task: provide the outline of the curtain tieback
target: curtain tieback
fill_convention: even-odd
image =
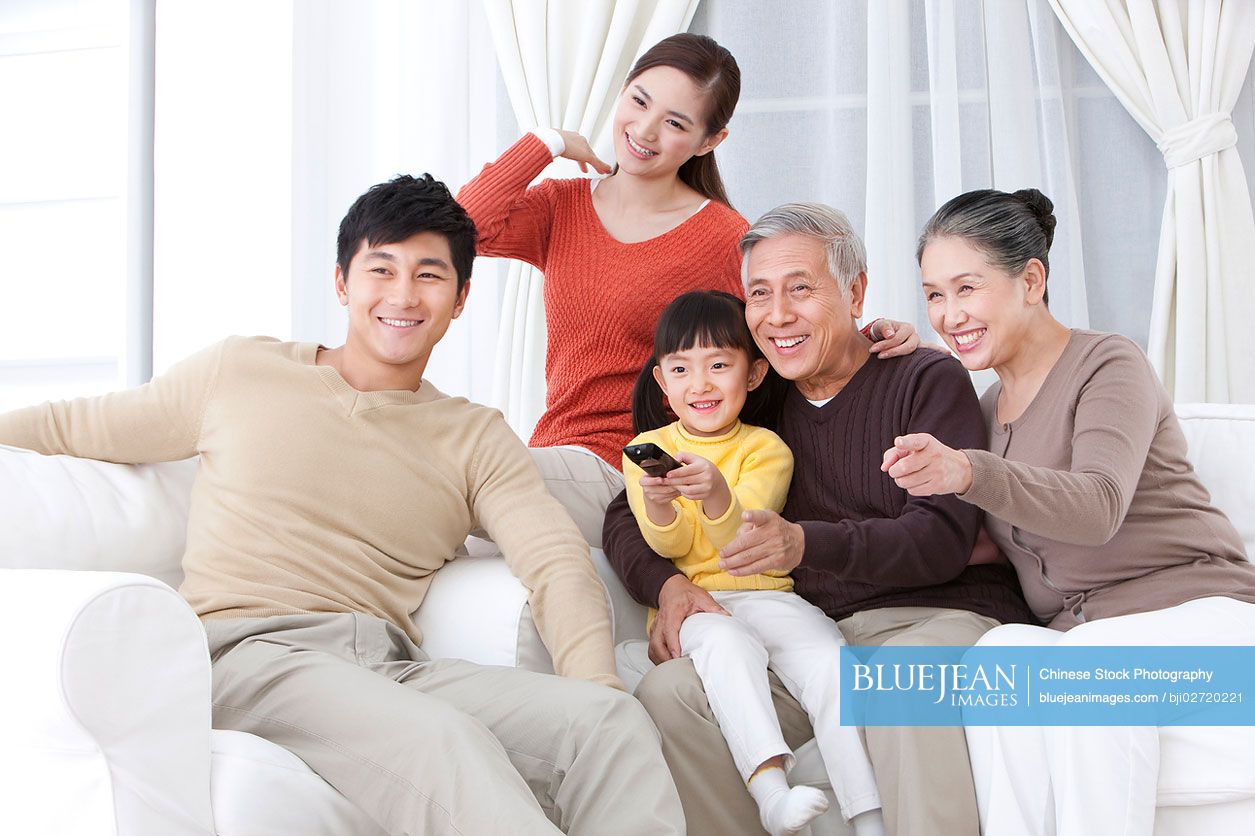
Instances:
[[[1237,141],[1237,132],[1228,113],[1210,113],[1181,124],[1165,131],[1157,143],[1169,169],[1177,168],[1234,146]]]

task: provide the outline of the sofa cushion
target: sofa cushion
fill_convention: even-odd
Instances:
[[[1188,443],[1188,455],[1198,474],[1211,495],[1213,503],[1230,518],[1244,541],[1248,557],[1255,557],[1255,439],[1255,405],[1221,404],[1177,404],[1176,410]]]
[[[147,465],[124,465],[63,456],[46,456],[0,444],[0,568],[103,570],[145,574],[177,588],[182,579],[181,563],[190,497],[198,460]],[[422,607],[413,615],[425,637],[424,647],[434,658],[457,657],[483,664],[519,666],[540,672],[552,672],[552,662],[531,618],[525,589],[510,572],[493,543],[472,537],[435,577]],[[589,505],[581,487],[595,488],[600,497],[610,491],[600,460],[583,451],[551,448],[532,451],[551,489],[561,500],[576,504],[586,530],[601,536],[591,517],[603,513]],[[627,596],[599,549],[593,548],[593,561],[608,590],[616,636],[625,638],[644,634],[644,610]]]
[[[191,487],[196,467],[196,460],[140,466],[114,464],[63,456],[48,456],[0,445],[0,559],[0,568],[107,570],[151,575],[176,588],[182,579],[181,564]]]
[[[1160,728],[1160,769],[1158,785],[1158,805],[1195,806],[1255,797],[1255,767],[1251,753],[1255,751],[1255,727],[1200,727],[1175,726]]]
[[[254,735],[238,731],[214,730],[211,734],[211,799],[217,836],[269,836],[273,834],[384,836],[384,831],[363,812],[330,786],[298,757],[282,747]]]

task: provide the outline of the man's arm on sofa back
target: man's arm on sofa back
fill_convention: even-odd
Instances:
[[[588,544],[562,505],[550,495],[527,449],[496,411],[481,411],[488,416],[473,442],[474,458],[471,466],[470,509],[499,547],[510,570],[527,589],[532,618],[551,655],[556,673],[622,688],[615,672],[610,612],[604,589],[590,560]]]
[[[0,415],[0,443],[46,454],[58,454],[128,464],[176,461],[196,456],[202,417],[217,375],[225,343],[221,342],[182,361],[143,386],[93,397],[40,404]]]

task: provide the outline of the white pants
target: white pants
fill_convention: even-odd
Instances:
[[[750,590],[712,593],[714,597],[733,617],[703,612],[688,616],[681,626],[680,640],[683,653],[691,658],[742,778],[746,782],[763,762],[783,754],[787,771],[793,767],[794,755],[784,741],[773,704],[767,674],[769,667],[808,713],[833,790],[846,820],[881,806],[871,766],[856,727],[840,725],[840,648],[846,643],[836,624],[822,611],[792,592]]]
[[[1158,793],[1161,735],[1180,734],[1213,739],[1220,750],[1232,750],[1236,737],[1244,741],[1248,753],[1255,744],[1255,727],[1004,727],[970,726],[966,731],[983,833],[988,836],[1145,836],[1153,833]],[[1255,605],[1224,597],[1209,597],[1166,609],[1087,622],[1066,632],[1026,625],[1005,625],[994,628],[979,641],[977,646],[1098,646],[1255,645]]]

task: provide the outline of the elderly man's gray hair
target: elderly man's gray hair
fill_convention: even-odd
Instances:
[[[828,269],[843,293],[848,293],[857,277],[866,271],[866,255],[864,245],[845,214],[838,210],[820,203],[788,203],[770,210],[754,223],[740,241],[743,285],[748,285],[749,276],[747,268],[749,251],[760,241],[786,234],[799,234],[816,238],[824,244]]]

